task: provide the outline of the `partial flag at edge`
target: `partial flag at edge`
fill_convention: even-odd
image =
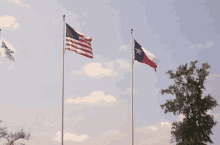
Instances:
[[[1,42],[2,40],[1,47],[1,56],[0,57],[3,57],[10,58],[8,59],[14,63],[15,63],[14,55],[16,51],[17,52],[10,43],[8,43],[5,39],[1,37]]]

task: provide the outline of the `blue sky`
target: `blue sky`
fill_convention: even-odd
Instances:
[[[179,65],[198,60],[198,68],[203,63],[207,62],[211,65],[210,74],[206,82],[207,89],[205,94],[210,93],[219,103],[220,92],[218,88],[220,84],[219,63],[219,36],[220,32],[219,23],[219,7],[220,2],[216,0],[210,1],[201,0],[187,1],[160,0],[156,1],[136,0],[131,1],[119,0],[74,1],[40,0],[36,1],[26,0],[2,0],[0,5],[4,6],[0,10],[0,20],[1,36],[11,44],[16,50],[14,67],[8,58],[0,58],[1,80],[0,84],[2,100],[0,104],[0,117],[3,121],[2,126],[6,126],[12,132],[22,128],[26,131],[31,131],[32,138],[28,142],[20,140],[20,142],[25,142],[29,145],[36,145],[45,144],[56,145],[60,144],[61,114],[61,89],[62,67],[63,31],[63,15],[66,15],[65,21],[74,29],[92,38],[92,44],[94,59],[87,58],[71,51],[65,51],[65,77],[64,84],[65,108],[64,113],[65,145],[76,144],[130,144],[131,129],[129,124],[131,116],[130,110],[131,100],[131,28],[133,28],[133,37],[140,45],[160,59],[156,73],[152,67],[134,61],[134,120],[135,132],[134,137],[136,145],[149,144],[154,145],[169,144],[171,136],[170,131],[172,122],[180,121],[184,117],[171,114],[164,114],[160,107],[167,99],[176,98],[172,95],[160,95],[160,90],[166,88],[173,82],[165,72],[169,70],[175,70]],[[217,135],[220,129],[218,124],[213,130],[212,141],[217,145],[220,141]],[[216,121],[220,122],[220,112],[219,107],[208,113],[215,116]]]

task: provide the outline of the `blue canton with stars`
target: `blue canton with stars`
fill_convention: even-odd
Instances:
[[[75,40],[79,40],[79,34],[75,31],[73,30],[75,29],[71,28],[66,22],[66,37],[69,37],[75,39]]]
[[[142,62],[144,57],[144,53],[142,49],[140,44],[135,40],[134,41],[134,60],[137,60],[138,62]]]

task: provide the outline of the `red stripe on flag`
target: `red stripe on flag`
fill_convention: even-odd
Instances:
[[[92,50],[92,48],[79,42],[76,42],[69,39],[66,39],[67,42],[70,42],[77,45],[88,48],[88,49]],[[91,46],[91,45],[90,44],[90,46]]]
[[[86,54],[80,53],[77,54],[80,54],[87,57],[92,58],[93,58],[93,57]],[[76,51],[75,52],[77,53]]]
[[[73,51],[81,55],[91,58],[93,58],[93,56],[91,44],[92,39],[89,37],[85,35],[79,34],[78,32],[79,36],[79,40],[73,39],[75,38],[66,37],[65,49],[68,50]]]
[[[92,58],[94,57],[83,53],[77,52],[76,50],[68,48],[64,48],[67,50],[76,52],[78,54],[91,58]]]
[[[147,54],[144,54],[144,59],[143,57],[142,63],[143,63],[147,64],[155,69],[156,72],[157,65],[151,60],[145,55]]]
[[[85,38],[87,37],[89,37],[81,34],[78,34],[80,35],[78,36],[83,38],[87,41],[91,41],[93,39],[89,38]]]
[[[90,46],[91,46],[91,41],[86,41],[80,37],[79,40],[79,42],[84,43]]]
[[[66,46],[72,47],[83,51],[88,53],[92,53],[92,51],[81,48],[78,46],[77,46],[70,44],[66,44]]]

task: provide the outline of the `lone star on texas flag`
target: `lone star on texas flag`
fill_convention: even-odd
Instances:
[[[143,51],[140,49],[136,49],[136,50],[138,54],[139,52],[140,56]]]
[[[135,51],[134,56],[134,60],[138,60],[137,61],[142,63],[147,64],[151,67],[153,67],[155,70],[156,71],[157,66],[159,62],[159,59],[158,59],[152,54],[146,50],[135,40],[134,41],[134,49]]]

